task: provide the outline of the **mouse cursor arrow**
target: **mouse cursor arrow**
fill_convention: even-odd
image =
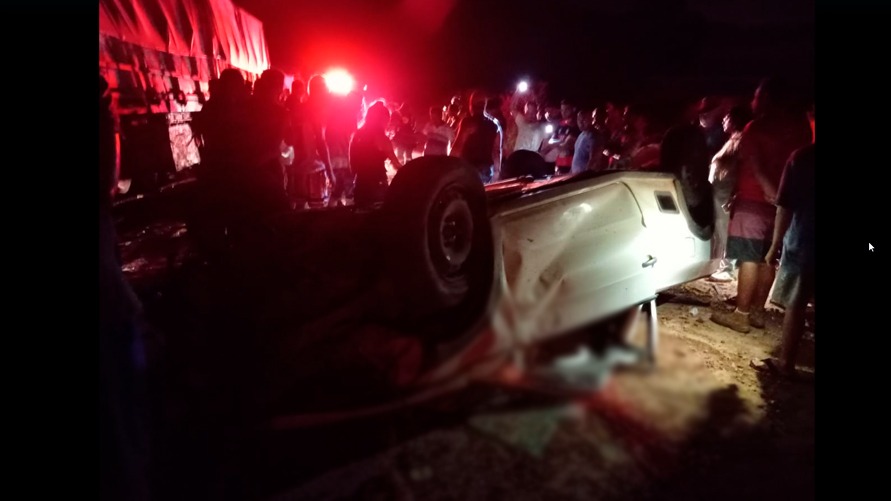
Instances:
[[[868,249],[870,252],[874,252],[874,246],[870,243],[868,243]]]

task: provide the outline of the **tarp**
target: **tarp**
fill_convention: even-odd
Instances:
[[[150,0],[100,0],[100,33],[142,47],[164,52],[168,48],[165,42],[166,28],[163,34],[159,32],[157,23],[152,20],[151,13],[158,7],[157,3]]]
[[[234,67],[256,75],[269,68],[268,53],[262,23],[254,16],[227,0],[99,0],[100,64],[114,64],[140,67],[144,69],[165,71],[180,76],[193,76],[206,81],[208,71],[216,72],[225,67]]]

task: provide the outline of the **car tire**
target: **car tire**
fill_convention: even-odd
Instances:
[[[393,284],[404,317],[417,317],[487,299],[493,276],[493,254],[491,229],[487,212],[485,189],[477,172],[467,162],[451,157],[422,157],[408,163],[400,169],[389,187],[382,210],[383,228],[382,248],[386,278]]]

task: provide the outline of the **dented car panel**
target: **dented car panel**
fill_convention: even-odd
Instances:
[[[680,184],[672,174],[641,172],[614,172],[584,179],[572,179],[567,176],[532,182],[513,180],[488,186],[494,250],[495,281],[491,294],[487,316],[451,347],[445,346],[443,352],[451,354],[422,380],[426,385],[442,381],[486,360],[492,360],[598,321],[651,300],[661,291],[712,274],[721,261],[715,252],[710,229],[695,228],[687,208]]]
[[[548,189],[547,183],[529,186],[526,194],[493,207],[491,218],[496,254],[496,279],[497,297],[492,314],[492,325],[497,333],[521,345],[527,345],[585,325],[652,299],[660,291],[708,275],[716,269],[719,259],[712,255],[712,242],[694,234],[681,189],[673,174],[620,172],[564,183]]]
[[[631,190],[622,182],[608,181],[544,201],[535,201],[492,217],[497,250],[502,254],[502,267],[498,272],[503,293],[495,313],[495,325],[507,330],[522,344],[528,344],[540,338],[573,329],[607,314],[635,304],[655,294],[652,268],[643,266],[652,251],[640,209]]]

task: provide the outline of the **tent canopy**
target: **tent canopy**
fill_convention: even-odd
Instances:
[[[166,70],[176,74],[195,76],[202,80],[208,80],[207,72],[216,73],[224,67],[234,67],[256,75],[269,68],[268,53],[262,24],[258,19],[228,0],[99,0],[100,65],[126,65],[153,70]]]

